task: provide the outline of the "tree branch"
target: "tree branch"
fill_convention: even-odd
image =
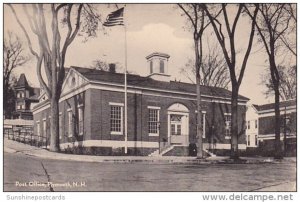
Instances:
[[[28,46],[31,53],[38,59],[39,57],[37,53],[33,50],[31,41],[27,32],[23,25],[20,21],[15,11],[15,10],[11,4],[7,4],[11,9],[17,21],[17,22],[21,28],[24,33],[27,40]]]
[[[245,54],[241,69],[238,79],[238,85],[240,85],[243,77],[246,66],[248,59],[249,56],[251,51],[253,41],[255,30],[255,24],[258,11],[258,4],[256,4],[256,5],[253,18],[252,21],[251,29],[248,45],[247,50]]]

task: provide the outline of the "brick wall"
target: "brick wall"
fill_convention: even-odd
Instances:
[[[94,89],[89,89],[78,95],[74,96],[59,104],[62,120],[61,130],[63,133],[61,143],[78,141],[83,140],[117,140],[124,141],[124,135],[112,135],[110,132],[110,107],[109,102],[124,103],[124,93],[120,92],[116,92]],[[172,104],[179,103],[185,105],[189,110],[189,142],[196,142],[196,101],[190,96],[185,96],[180,99],[171,97],[174,94],[169,94],[170,97],[162,97],[149,95],[128,93],[128,141],[139,141],[154,142],[163,141],[163,138],[167,138],[168,130],[168,119],[167,115],[168,109]],[[230,139],[225,139],[225,122],[224,113],[230,113],[231,109],[230,104],[206,102],[202,102],[202,110],[206,112],[206,132],[204,142],[210,142],[214,139],[219,143],[226,143],[230,144]],[[75,120],[78,115],[78,104],[83,104],[84,108],[84,133],[83,137],[78,135],[78,128],[74,122],[73,135],[72,139],[68,137],[68,109],[72,109]],[[160,137],[151,137],[148,133],[148,106],[155,106],[160,107]],[[41,134],[45,136],[43,133],[43,119],[47,118],[47,126],[50,127],[49,112],[49,108],[34,115],[35,133],[37,133],[36,124],[40,119]],[[239,129],[242,134],[239,139],[239,143],[245,144],[244,125],[246,106],[239,106]],[[50,134],[50,130],[48,130],[47,134]]]

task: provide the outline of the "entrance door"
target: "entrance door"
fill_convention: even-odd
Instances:
[[[175,103],[169,107],[168,110],[168,143],[170,144],[183,145],[185,146],[189,144],[189,112],[188,108],[183,105],[179,103]]]
[[[172,137],[174,135],[182,135],[182,116],[180,115],[171,115],[170,119],[171,123],[170,126],[171,124],[171,133]]]

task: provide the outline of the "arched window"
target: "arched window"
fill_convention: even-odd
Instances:
[[[153,72],[153,61],[150,61],[150,74],[154,73]]]
[[[164,61],[162,60],[160,60],[160,73],[164,73]]]

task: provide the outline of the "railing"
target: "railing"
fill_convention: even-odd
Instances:
[[[171,145],[167,142],[163,141],[164,142],[160,142],[159,149],[159,153],[160,153],[166,149],[166,148],[170,146]]]
[[[5,137],[10,140],[12,140],[26,144],[39,147],[47,147],[49,144],[49,138],[47,137],[42,136],[34,135],[33,131],[33,127],[20,127],[22,128],[17,127],[13,127],[11,128],[4,128],[4,137]]]

